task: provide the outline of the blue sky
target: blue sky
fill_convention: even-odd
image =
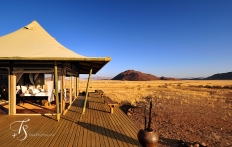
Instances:
[[[88,56],[104,57],[110,56],[113,60],[94,76],[104,76],[113,77],[126,70],[131,69],[159,76],[163,76],[180,78],[189,77],[206,77],[216,73],[231,72],[232,54],[232,0],[153,0],[149,1],[129,0],[96,0],[92,1],[76,0],[37,0],[33,1],[25,0],[0,0],[0,36],[2,36],[19,29],[34,20],[38,21],[42,27],[58,41],[66,47],[81,55]]]

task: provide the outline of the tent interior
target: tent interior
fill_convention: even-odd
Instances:
[[[25,113],[40,113],[44,114],[45,113],[49,113],[51,114],[56,113],[56,106],[54,88],[55,90],[54,78],[54,74],[52,73],[17,73],[16,76],[16,110],[16,114]],[[8,114],[9,105],[8,90],[8,70],[0,69],[1,73],[0,74],[0,105],[1,111],[0,109],[0,114]],[[63,88],[64,109],[67,109],[70,103],[69,99],[70,97],[70,92],[69,88],[65,88],[64,90]],[[61,102],[61,95],[60,97],[61,89],[61,80],[62,76],[59,76],[58,80],[58,84],[59,102]],[[74,88],[74,84],[72,84],[72,88]],[[73,99],[74,97],[74,92],[72,95]]]

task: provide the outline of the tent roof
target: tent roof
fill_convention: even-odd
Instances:
[[[74,52],[68,49],[62,45],[54,38],[49,34],[39,25],[37,21],[32,21],[31,23],[24,27],[16,31],[1,37],[0,38],[0,49],[1,53],[0,56],[0,60],[43,60],[66,61],[77,61],[94,62],[101,62],[102,66],[98,65],[99,69],[97,71],[101,68],[108,62],[112,59],[109,57],[88,57],[77,54]]]

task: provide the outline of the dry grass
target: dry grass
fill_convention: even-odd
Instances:
[[[92,80],[89,87],[89,91],[93,91],[97,89],[103,90],[106,95],[119,102],[126,101],[130,102],[131,104],[135,104],[136,102],[141,101],[148,96],[152,96],[161,99],[166,99],[170,101],[173,99],[176,100],[177,98],[180,104],[186,103],[190,103],[194,100],[202,99],[226,101],[226,95],[232,91],[232,80],[190,80],[168,81],[125,81],[103,80]],[[81,92],[86,90],[87,81],[82,79],[79,83],[79,91]],[[68,85],[68,81],[67,83],[66,85]]]

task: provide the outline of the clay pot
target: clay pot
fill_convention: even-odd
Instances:
[[[146,131],[142,129],[140,130],[139,131],[137,135],[138,139],[140,143],[143,147],[157,147],[158,143],[158,136],[153,130],[151,131]]]

